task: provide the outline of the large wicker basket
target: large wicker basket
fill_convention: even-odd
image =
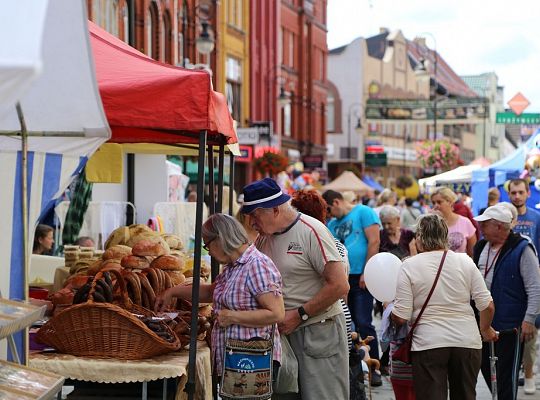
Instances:
[[[152,315],[151,311],[134,306],[128,298],[125,283],[120,273],[113,269],[108,269],[115,275],[121,289],[121,300],[123,307],[110,303],[95,303],[92,296],[97,280],[101,278],[104,270],[96,274],[86,303],[74,305],[64,310],[52,318],[37,332],[37,341],[53,347],[62,353],[80,356],[102,357],[124,359],[144,359],[171,352],[180,349],[180,341],[173,331],[163,324],[175,340],[171,342],[166,341],[150,329],[132,313]]]

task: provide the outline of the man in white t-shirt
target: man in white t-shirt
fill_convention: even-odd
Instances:
[[[299,388],[298,398],[310,400],[328,399],[349,400],[348,355],[345,318],[338,300],[349,291],[349,287],[342,259],[335,245],[333,237],[325,226],[320,221],[296,211],[289,203],[290,196],[282,192],[276,182],[269,177],[246,186],[243,191],[244,197],[242,212],[250,215],[253,228],[260,233],[256,243],[257,248],[270,257],[281,272],[283,280],[283,294],[286,312],[285,318],[279,326],[280,334],[287,335],[298,362]]]

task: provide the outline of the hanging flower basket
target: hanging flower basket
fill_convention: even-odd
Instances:
[[[449,170],[463,164],[463,162],[460,158],[459,147],[446,140],[437,140],[435,141],[427,140],[416,143],[416,152],[417,158],[423,168],[427,168],[439,170]]]
[[[279,153],[269,152],[265,152],[261,156],[254,159],[254,166],[257,171],[261,173],[261,175],[266,176],[275,177],[279,172],[283,171],[287,168],[288,164],[288,158]]]

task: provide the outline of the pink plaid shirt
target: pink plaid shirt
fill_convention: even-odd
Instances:
[[[232,310],[252,310],[261,309],[257,301],[257,296],[265,293],[272,292],[276,295],[282,295],[282,281],[280,273],[271,259],[259,251],[255,246],[251,245],[238,260],[231,264],[227,264],[217,278],[213,296],[213,305],[215,313],[219,314],[220,310],[225,308]],[[229,338],[235,339],[248,340],[255,337],[266,339],[270,338],[272,326],[254,328],[237,325],[231,325],[226,328],[221,327],[216,320],[212,333],[212,349],[214,364],[214,370],[217,374],[221,374],[225,339],[225,328]],[[274,360],[281,361],[281,345],[277,325],[274,332]]]

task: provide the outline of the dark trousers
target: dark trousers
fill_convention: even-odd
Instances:
[[[359,288],[359,283],[360,275],[356,274],[351,274],[349,277],[350,290],[348,296],[348,305],[351,313],[351,317],[354,323],[356,330],[363,339],[367,336],[373,336],[374,340],[369,343],[370,349],[370,358],[379,359],[379,349],[376,331],[372,323],[373,303],[373,297],[368,290]]]
[[[519,369],[523,352],[523,343],[520,342],[520,337],[521,329],[516,332],[500,333],[499,338],[495,344],[495,353],[498,358],[496,365],[498,400],[514,400],[517,398]],[[488,386],[491,390],[490,356],[489,343],[483,343],[481,371]]]
[[[482,353],[481,349],[475,349],[452,347],[446,347],[412,352],[412,367],[414,387],[417,400],[448,400],[448,389],[450,389],[450,400],[475,400],[477,379],[481,364]]]

